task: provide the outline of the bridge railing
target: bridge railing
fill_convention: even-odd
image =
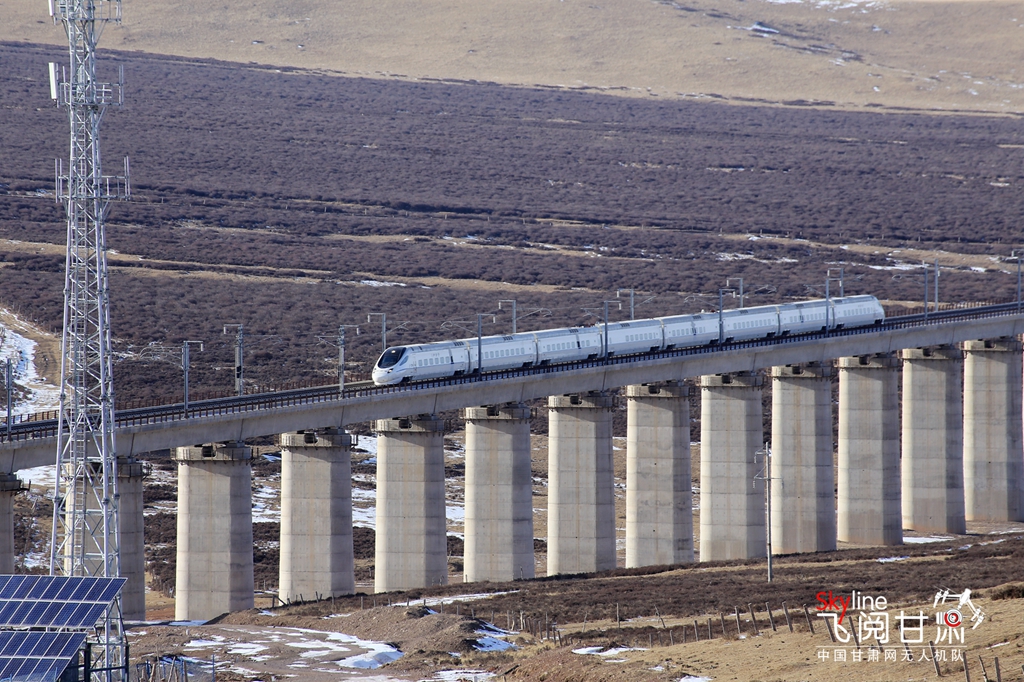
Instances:
[[[626,364],[661,358],[690,357],[719,352],[774,347],[794,343],[844,337],[917,327],[943,322],[960,322],[1019,313],[1021,304],[1015,302],[985,305],[964,303],[947,305],[939,309],[890,317],[882,325],[778,337],[691,348],[673,349],[640,354],[602,358],[468,375],[387,386],[362,386],[347,388],[343,395],[339,395],[336,384],[190,401],[187,414],[182,403],[159,405],[117,410],[115,418],[117,428],[212,417],[271,409],[300,406],[347,399],[379,396],[448,387]],[[12,420],[10,440],[15,441],[57,436],[57,412],[50,411],[17,416]],[[0,419],[0,443],[8,440],[6,421]]]

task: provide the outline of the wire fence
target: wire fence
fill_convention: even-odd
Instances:
[[[215,682],[217,662],[214,656],[207,660],[176,656],[168,656],[136,663],[130,671],[130,682]]]

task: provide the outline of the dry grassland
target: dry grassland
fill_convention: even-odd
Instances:
[[[188,0],[168,3],[124,2],[124,26],[106,31],[103,47],[295,67],[345,75],[422,79],[473,80],[519,85],[587,89],[641,97],[712,97],[741,102],[826,103],[838,106],[1007,113],[1024,111],[1024,14],[1019,3],[987,0],[930,1],[756,0],[586,0],[443,0],[410,2],[401,0],[354,0],[342,3],[262,0],[236,5]],[[30,0],[3,0],[0,40],[61,44],[63,33],[49,22],[44,5]]]

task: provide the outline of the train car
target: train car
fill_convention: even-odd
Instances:
[[[662,322],[664,331],[664,349],[695,347],[717,342],[719,338],[717,314],[699,313],[700,314],[657,318]]]
[[[386,350],[380,357],[373,370],[372,377],[375,384],[380,385],[396,384],[408,380],[421,380],[445,378],[466,372],[469,367],[469,354],[463,343],[447,341],[429,344],[393,347]]]
[[[872,296],[854,296],[835,300],[833,312],[834,316],[833,327],[837,329],[848,327],[858,327],[875,325],[884,321],[885,315],[884,309],[878,300]]]
[[[675,348],[689,348],[719,343],[721,322],[725,342],[766,339],[778,336],[818,332],[823,330],[862,327],[880,324],[886,318],[881,303],[873,296],[855,296],[787,304],[728,310],[721,313],[706,313],[613,323],[608,325],[608,350],[610,355],[642,353]],[[381,355],[373,370],[373,380],[378,385],[396,384],[403,381],[445,378],[475,372],[480,368],[485,372],[598,358],[604,354],[604,324],[589,327],[565,328],[502,336],[494,336],[389,348]],[[482,351],[482,358],[477,357],[478,345]]]
[[[826,318],[827,302],[823,299],[798,303],[784,304],[779,306],[780,328],[782,335],[809,333],[824,330],[827,323]],[[827,314],[831,319],[831,311]]]
[[[603,336],[597,327],[581,327],[541,331],[533,333],[537,346],[538,364],[545,364],[583,360],[600,356],[603,352]]]
[[[655,319],[647,319],[627,322],[608,323],[607,333],[609,350],[609,355],[621,355],[661,350],[664,346],[663,326],[661,320]],[[595,326],[604,336],[604,324]]]
[[[463,339],[457,342],[465,345],[468,351],[470,366],[470,371],[476,371],[478,366],[482,366],[482,371],[498,371],[519,368],[536,363],[536,342],[533,334],[522,334]],[[477,359],[478,343],[481,347],[482,363],[478,365]]]
[[[776,306],[762,306],[761,307],[734,309],[723,311],[722,316],[723,337],[725,342],[757,340],[777,335],[780,328],[779,312]]]

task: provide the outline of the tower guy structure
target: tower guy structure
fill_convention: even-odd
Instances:
[[[69,115],[70,145],[66,169],[62,160],[56,163],[56,200],[63,203],[67,214],[66,275],[64,293],[60,411],[50,566],[52,575],[114,577],[120,574],[120,540],[118,524],[118,466],[114,438],[114,399],[110,345],[109,288],[104,224],[110,201],[130,197],[127,158],[122,176],[104,176],[101,169],[100,126],[106,107],[122,103],[122,84],[98,82],[96,75],[96,47],[104,26],[111,22],[120,23],[121,0],[50,0],[50,14],[67,32],[70,59],[68,67],[49,64],[51,96]],[[93,679],[123,680],[126,665],[120,601],[116,600],[97,631],[98,640],[91,645]]]

